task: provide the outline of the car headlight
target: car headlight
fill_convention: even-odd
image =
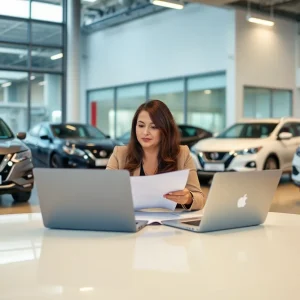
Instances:
[[[300,157],[300,147],[298,147],[296,151],[296,155]]]
[[[63,146],[63,151],[70,155],[84,156],[86,153],[82,150],[75,147],[73,147]]]
[[[261,147],[256,147],[252,148],[246,148],[242,150],[236,151],[235,152],[236,154],[241,155],[251,154],[255,154],[261,150],[263,148]]]
[[[31,152],[30,150],[26,150],[26,151],[19,152],[14,154],[11,160],[11,161],[16,162],[14,163],[20,162],[24,160],[29,159],[33,156],[31,156]]]

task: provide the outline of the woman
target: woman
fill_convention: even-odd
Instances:
[[[178,130],[173,117],[167,106],[161,100],[152,100],[141,105],[137,110],[132,121],[131,134],[131,138],[128,146],[116,146],[110,158],[106,168],[109,169],[125,169],[129,171],[131,176],[145,176],[185,169],[190,169],[189,175],[185,189],[168,193],[164,197],[177,203],[179,207],[190,210],[195,210],[202,209],[205,203],[204,196],[199,183],[195,167],[191,156],[187,146],[180,146],[180,139]]]

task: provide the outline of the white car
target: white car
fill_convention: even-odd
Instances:
[[[292,179],[295,185],[300,186],[300,147],[298,147],[294,156],[292,164]]]
[[[199,177],[202,183],[209,181],[216,172],[231,171],[246,171],[272,169],[281,169],[285,172],[291,172],[294,153],[300,144],[300,119],[292,118],[283,118],[279,119],[256,119],[239,122],[230,127],[215,137],[202,140],[193,146],[191,150],[191,154],[195,162]]]

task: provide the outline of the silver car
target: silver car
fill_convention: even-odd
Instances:
[[[31,155],[31,151],[29,149],[21,140],[26,139],[26,133],[22,132],[19,133],[15,136],[7,124],[0,117],[0,195],[5,194],[11,194],[15,202],[27,202],[30,198],[34,182],[33,173],[32,171],[33,167]]]

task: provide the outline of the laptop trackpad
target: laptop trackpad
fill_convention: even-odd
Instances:
[[[195,220],[181,221],[181,223],[189,225],[198,226],[200,225],[201,219],[193,219]]]

